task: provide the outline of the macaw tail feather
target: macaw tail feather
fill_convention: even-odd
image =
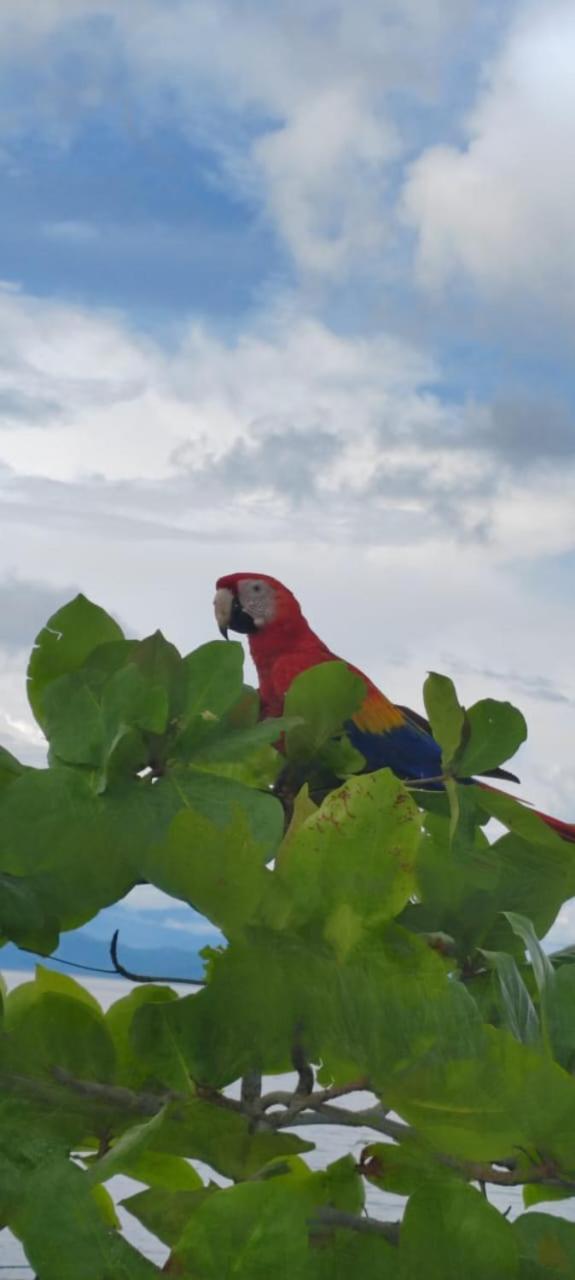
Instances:
[[[566,822],[537,810],[532,810],[547,826],[556,831],[561,838],[566,841],[575,843],[575,824]]]

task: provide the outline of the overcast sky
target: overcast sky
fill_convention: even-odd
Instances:
[[[238,569],[273,572],[297,593],[312,624],[334,649],[364,668],[392,696],[420,707],[422,681],[429,668],[453,674],[465,703],[486,695],[514,700],[526,714],[531,734],[519,761],[525,796],[562,816],[575,819],[575,423],[573,361],[575,341],[575,7],[568,0],[240,0],[3,0],[0,18],[0,477],[0,741],[28,759],[39,760],[42,744],[27,711],[22,673],[34,633],[53,610],[80,589],[117,615],[133,635],[160,627],[186,651],[214,635],[211,605],[215,577]]]

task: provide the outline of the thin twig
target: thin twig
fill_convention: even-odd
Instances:
[[[348,1212],[328,1206],[324,1206],[317,1209],[313,1216],[308,1221],[308,1225],[312,1228],[337,1228],[350,1230],[362,1234],[369,1234],[383,1236],[391,1245],[398,1245],[399,1241],[400,1227],[400,1222],[388,1222],[364,1216],[360,1217]]]
[[[123,966],[118,957],[119,930],[115,930],[110,943],[109,952],[116,973],[132,981],[140,983],[154,983],[161,982],[202,987],[206,985],[205,980],[159,975],[146,975],[134,973]]]

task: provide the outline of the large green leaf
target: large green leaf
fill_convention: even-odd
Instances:
[[[399,1254],[401,1280],[412,1280],[419,1275],[429,1280],[511,1280],[518,1276],[518,1247],[511,1227],[501,1215],[477,1190],[456,1181],[442,1182],[439,1178],[437,1183],[415,1193],[409,1201],[401,1230]]]
[[[153,1135],[147,1154],[155,1152],[173,1156],[182,1156],[203,1161],[224,1177],[237,1181],[251,1178],[260,1173],[272,1160],[289,1158],[313,1149],[313,1144],[291,1133],[277,1133],[268,1131],[254,1132],[253,1127],[244,1115],[191,1096],[189,1102],[175,1103],[164,1113],[161,1126]],[[139,1016],[143,1019],[146,1011],[142,1010]]]
[[[202,645],[184,658],[185,682],[185,693],[182,710],[182,728],[186,727],[197,716],[208,714],[220,717],[236,704],[242,693],[243,649],[241,643],[215,640]]]
[[[361,1161],[361,1169],[364,1176],[378,1188],[397,1195],[408,1196],[420,1189],[437,1183],[438,1179],[442,1181],[448,1181],[450,1177],[456,1178],[460,1176],[455,1169],[452,1173],[440,1163],[435,1153],[429,1150],[425,1143],[419,1141],[415,1137],[400,1144],[387,1142],[369,1144],[362,1152]]]
[[[315,1251],[314,1262],[314,1280],[390,1280],[398,1280],[398,1250],[379,1235],[361,1234],[348,1230],[333,1231],[329,1233],[323,1232],[318,1237],[318,1246]]]
[[[206,1197],[193,1214],[175,1246],[174,1261],[184,1263],[192,1275],[209,1280],[220,1280],[229,1265],[230,1258],[234,1258],[234,1275],[243,1280],[266,1280],[281,1267],[286,1275],[316,1279],[314,1255],[308,1244],[308,1230],[314,1219],[314,1210],[322,1206],[344,1207],[349,1211],[358,1211],[362,1202],[361,1190],[353,1161],[348,1159],[337,1162],[321,1173],[291,1172],[262,1181],[242,1184]]]
[[[116,1078],[118,1083],[133,1089],[141,1089],[150,1079],[151,1073],[150,1065],[142,1060],[134,1050],[131,1039],[131,1028],[137,1010],[144,1004],[160,1004],[178,999],[176,993],[169,987],[148,984],[134,988],[130,993],[111,1004],[104,1016],[105,1022],[114,1044],[116,1059]]]
[[[498,1160],[503,1155],[521,1151],[544,1151],[567,1171],[574,1165],[571,1136],[575,1125],[575,1079],[537,1049],[520,1043],[506,1031],[485,1027],[481,1039],[476,1042],[473,1053],[465,1052],[428,1061],[425,1066],[417,1064],[401,1078],[389,1083],[386,1100],[406,1118],[435,1149],[473,1160]]]
[[[151,1280],[159,1275],[158,1269],[128,1244],[117,1232],[110,1230],[92,1196],[88,1177],[72,1163],[58,1158],[44,1162],[27,1181],[25,1197],[12,1224],[23,1243],[30,1264],[43,1280]]]
[[[110,1080],[114,1071],[114,1046],[104,1023],[103,1015],[81,996],[47,989],[41,981],[28,983],[16,988],[7,998],[5,1008],[5,1035],[0,1058],[3,1070],[12,1073],[53,1078],[53,1067],[59,1067],[77,1079]]]
[[[286,736],[286,750],[288,759],[300,763],[313,757],[325,742],[340,730],[343,724],[358,708],[366,694],[365,682],[344,663],[339,661],[327,661],[298,675],[291,685],[285,697],[284,712],[287,717],[297,717],[305,722],[291,729]]]
[[[234,1259],[234,1280],[267,1280],[276,1273],[280,1259],[284,1275],[313,1280],[312,1258],[308,1245],[306,1213],[306,1205],[298,1194],[297,1179],[293,1179],[293,1188],[285,1186],[286,1178],[262,1183],[246,1183],[214,1194],[204,1199],[185,1228],[174,1250],[174,1263],[185,1266],[187,1274],[207,1280],[218,1280],[229,1271],[230,1259]]]
[[[368,1073],[376,1088],[434,1053],[442,1057],[451,1050],[459,1055],[475,1043],[478,1021],[474,1003],[461,986],[449,981],[445,963],[422,940],[392,925],[369,934],[340,960],[331,946],[319,940],[263,929],[246,931],[245,940],[234,940],[225,953],[212,958],[209,985],[199,993],[158,1010],[144,1009],[138,1016],[150,1023],[149,1040],[154,1043],[151,1021],[161,1015],[171,1032],[194,1079],[222,1086],[255,1069],[273,1073],[290,1069],[295,1044],[303,1045],[311,1061],[321,1060],[340,1081]]]
[[[59,677],[77,670],[84,662],[87,656],[100,645],[123,639],[123,632],[117,623],[102,609],[80,594],[51,617],[37,637],[28,668],[28,695],[31,707],[39,724],[45,727],[44,696],[49,684]]]
[[[457,758],[457,773],[462,777],[480,774],[497,767],[512,757],[527,737],[527,727],[522,713],[510,703],[485,698],[468,709],[465,714],[467,730],[465,744]]]
[[[416,806],[401,782],[387,769],[350,780],[330,795],[289,840],[284,856],[280,852],[279,875],[288,889],[293,905],[291,919],[298,927],[309,920],[323,921],[324,932],[344,954],[350,941],[360,939],[364,926],[391,919],[402,910],[415,888],[415,862],[420,833],[420,816]]]
[[[191,806],[223,828],[240,807],[246,814],[251,833],[262,848],[262,856],[272,857],[283,833],[283,812],[278,799],[234,781],[182,767],[169,769],[155,784],[148,778],[127,780],[101,795],[96,794],[89,774],[71,769],[28,770],[0,795],[0,869],[23,882],[12,884],[12,907],[2,922],[7,936],[10,925],[15,942],[26,939],[25,923],[18,909],[18,896],[31,895],[37,905],[30,942],[48,950],[54,945],[56,921],[61,928],[74,928],[94,916],[100,908],[124,896],[135,880],[142,877],[148,846],[161,844],[176,813]]]
[[[459,703],[453,682],[447,677],[431,672],[424,685],[424,699],[434,737],[441,747],[444,768],[460,777],[467,777],[493,769],[511,757],[528,735],[523,715],[511,704],[490,699],[481,700],[466,711]]]
[[[476,801],[488,816],[498,819],[502,824],[527,841],[539,844],[549,845],[556,848],[565,843],[555,831],[542,821],[537,814],[508,794],[495,788],[480,785],[476,789]]]
[[[520,1257],[520,1280],[575,1280],[575,1224],[544,1213],[530,1213],[519,1217],[512,1227],[518,1246]]]
[[[550,832],[553,841],[531,841],[510,833],[497,840],[492,847],[494,857],[499,865],[500,873],[497,903],[499,909],[513,911],[527,917],[532,923],[539,938],[544,937],[554,921],[563,903],[575,894],[575,846],[557,838]],[[535,823],[538,833],[541,829],[545,835],[550,830],[529,812],[521,810],[530,822]],[[514,808],[520,807],[512,801]]]
[[[0,874],[0,941],[11,940],[24,949],[47,954],[57,948],[59,936],[58,921],[43,901],[41,891],[32,883],[24,878],[7,874]]]
[[[455,940],[458,951],[465,956],[484,940],[497,917],[497,891],[500,875],[497,858],[480,828],[473,825],[464,842],[452,842],[448,817],[429,812],[424,819],[424,833],[417,852],[416,870],[419,902],[416,907],[408,908],[406,919],[424,931],[444,933]]]
[[[245,923],[256,918],[260,907],[265,911],[265,899],[279,899],[281,886],[264,864],[270,849],[257,843],[252,834],[245,811],[238,808],[231,822],[224,829],[190,808],[180,812],[174,819],[162,844],[151,847],[142,860],[142,869],[147,878],[166,892],[189,903],[210,919],[230,936],[242,929]]]
[[[176,1245],[192,1217],[196,1213],[207,1196],[214,1194],[215,1188],[199,1187],[195,1189],[167,1189],[159,1187],[153,1187],[125,1198],[121,1203],[145,1228],[171,1247]]]
[[[24,766],[5,748],[0,745],[0,789],[9,784],[17,777],[24,772]]]

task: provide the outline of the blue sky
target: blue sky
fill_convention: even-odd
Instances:
[[[467,703],[487,694],[515,699],[526,713],[531,734],[520,761],[525,793],[541,806],[575,819],[574,731],[575,399],[574,388],[575,18],[570,0],[356,0],[296,0],[289,6],[262,0],[4,0],[0,22],[0,409],[0,741],[28,758],[40,760],[43,748],[26,706],[22,672],[35,631],[53,608],[81,588],[141,635],[159,625],[186,650],[212,636],[211,597],[216,576],[243,567],[273,572],[295,589],[316,629],[399,700],[417,704],[427,669],[450,671]],[[171,906],[151,893],[125,909],[127,930],[150,922],[172,940],[179,934]],[[573,915],[566,911],[559,930],[571,939]]]

